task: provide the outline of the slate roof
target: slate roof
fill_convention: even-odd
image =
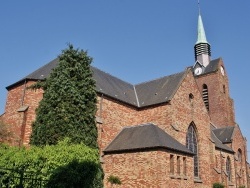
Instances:
[[[162,77],[162,78],[143,83],[136,85],[135,86],[139,101],[138,102],[140,107],[142,107],[161,103],[165,101],[171,100],[175,92],[178,88],[181,81],[185,76],[185,72],[181,72],[181,73],[174,74],[169,76]]]
[[[219,67],[219,63],[221,60],[221,58],[217,58],[217,59],[210,61],[210,62],[204,70],[203,74],[208,74],[209,73],[216,72],[217,71]]]
[[[111,153],[117,153],[129,151],[148,149],[158,149],[163,148],[180,152],[188,154],[193,155],[193,153],[175,139],[168,134],[157,126],[153,124],[149,123],[150,124],[145,124],[134,126],[126,127],[122,129],[122,130],[115,138],[104,150],[104,154]]]
[[[216,72],[219,68],[219,63],[221,60],[221,58],[216,58],[218,59],[211,60],[209,64],[208,63],[207,67],[205,67],[202,73],[203,74],[197,75],[195,76],[200,76],[211,73]],[[196,67],[192,67],[192,68],[194,72],[194,68]]]
[[[178,88],[181,82],[184,78],[186,74],[186,71],[179,73],[175,74],[139,84],[133,85],[113,76],[98,69],[94,67],[90,67],[93,71],[93,76],[96,81],[96,88],[97,92],[101,93],[136,107],[143,107],[157,104],[167,102],[171,99]],[[57,58],[40,68],[25,77],[17,82],[5,88],[10,89],[19,83],[21,83],[25,80],[42,80],[48,77],[53,68],[55,68],[59,63]]]
[[[213,130],[213,132],[218,139],[224,144],[225,143],[231,143],[232,141],[234,129],[236,127],[232,126],[226,126],[228,127],[218,128]]]
[[[214,142],[215,143],[215,147],[224,151],[231,152],[229,153],[234,153],[234,151],[229,147],[221,142],[222,141],[218,138],[217,137],[214,132],[214,130],[211,130],[211,138]]]

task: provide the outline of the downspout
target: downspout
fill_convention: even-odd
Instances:
[[[222,154],[220,149],[220,155],[221,169],[221,181],[223,184],[223,174],[222,161]]]
[[[100,104],[99,117],[102,118],[102,108],[103,98],[103,94],[101,95]]]
[[[25,111],[22,112],[23,114],[21,126],[21,130],[19,142],[19,146],[20,148],[23,144],[24,135],[25,133],[24,134],[25,128],[25,121],[26,117],[24,116],[26,116]],[[24,102],[25,95],[26,91],[27,79],[25,79],[23,90],[23,92],[21,100],[21,107],[23,106]]]
[[[102,123],[99,123],[99,130],[101,131],[98,131],[100,136],[99,141],[100,139],[99,152],[101,156],[100,155],[100,160],[102,163],[102,158],[103,154],[101,153],[102,139],[102,133],[103,131],[101,125]],[[103,99],[103,94],[101,94],[101,97],[99,107],[99,117],[101,121],[102,122],[102,113]]]
[[[237,182],[238,184],[237,179],[237,173],[236,169],[237,171],[236,167],[235,156],[234,157],[234,165],[235,173],[235,177],[236,187],[238,187]]]
[[[23,92],[21,100],[21,106],[23,106],[24,100],[26,89],[27,79],[25,79],[24,85]]]
[[[246,143],[246,139],[243,140],[245,140],[245,144],[244,149],[245,150],[244,153],[245,161],[244,159],[245,164],[246,174],[246,180],[247,186],[248,188],[249,181],[249,177],[247,164],[247,160],[246,156],[247,158],[246,151],[247,153]]]

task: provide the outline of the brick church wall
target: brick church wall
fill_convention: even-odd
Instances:
[[[215,72],[208,74],[197,76],[196,79],[198,87],[202,95],[203,85],[204,84],[206,84],[208,88],[209,108],[209,114],[212,122],[218,127],[231,126],[235,125],[234,105],[233,101],[230,97],[229,92],[229,85],[228,78],[226,73],[226,71],[224,77],[221,73],[220,70],[220,66],[224,66],[224,65],[221,59],[218,65],[219,69]]]
[[[32,122],[34,121],[35,117],[35,110],[38,106],[39,102],[42,98],[43,94],[43,91],[39,89],[40,90],[31,90],[26,88],[28,87],[34,83],[36,82],[32,81],[29,81],[26,83],[24,82],[15,87],[12,88],[8,90],[7,100],[5,109],[5,113],[3,118],[5,123],[11,126],[12,132],[14,133],[14,137],[12,141],[13,146],[14,145],[26,145],[26,147],[29,143],[29,140],[32,129]],[[24,107],[25,106],[29,107],[25,110],[17,111]]]
[[[178,187],[193,188],[194,186],[192,170],[192,157],[164,151],[140,151],[136,152],[126,153],[121,154],[105,155],[105,162],[104,166],[105,176],[104,181],[105,187],[111,187],[107,180],[110,175],[118,176],[123,184],[120,187],[132,188],[137,187],[163,188],[174,187]],[[173,155],[174,159],[174,172],[170,174],[170,155]],[[183,163],[183,159],[184,157],[188,165],[187,164],[186,170],[186,174],[184,174]],[[180,160],[180,170],[178,173],[177,166],[177,155]]]
[[[150,187],[158,187],[155,185],[168,185],[165,187],[211,187],[212,183],[227,178],[221,173],[215,172],[214,167],[216,163],[215,157],[221,155],[214,149],[214,145],[210,137],[210,118],[202,99],[202,95],[197,86],[198,83],[199,88],[204,81],[202,76],[197,83],[192,73],[190,69],[170,102],[165,103],[140,109],[123,103],[111,98],[98,94],[97,112],[98,122],[98,141],[101,151],[105,148],[125,126],[131,126],[151,122],[158,126],[184,145],[186,145],[186,136],[189,125],[193,123],[196,129],[198,143],[199,171],[200,181],[195,180],[193,176],[193,162],[191,158],[187,156],[188,178],[186,179],[171,177],[169,173],[169,157],[171,153],[164,151],[152,151],[133,153],[109,155],[105,155],[101,152],[103,162],[103,166],[106,174],[105,179],[110,175],[118,175],[124,183],[123,187],[135,187],[131,184],[142,185],[150,185]],[[14,143],[17,145],[28,145],[32,127],[32,123],[35,119],[35,110],[38,106],[39,102],[42,98],[43,94],[42,90],[23,90],[35,82],[29,81],[25,84],[23,83],[9,89],[5,111],[3,118],[6,123],[12,126],[17,138]],[[237,133],[234,140],[238,140],[233,147],[238,148],[243,141],[241,135]],[[216,74],[208,76],[211,82],[206,83],[207,85],[211,84],[213,79],[226,79]],[[131,171],[131,163],[140,165],[137,167],[143,172]],[[213,120],[217,121],[221,125],[225,124],[225,119],[221,123],[218,116],[213,116]],[[21,112],[17,111],[23,106],[29,106],[28,110]],[[233,114],[233,107],[230,107],[229,112]],[[182,158],[181,154],[172,153],[176,158],[178,154]],[[226,120],[229,121],[234,122],[233,117]],[[234,163],[234,157],[230,156],[232,163]],[[218,95],[223,95],[220,89]],[[154,169],[149,172],[146,171],[150,168]],[[154,179],[156,176],[160,179]],[[224,80],[226,84],[228,80]],[[153,171],[156,175],[152,175]],[[154,171],[159,168],[159,171]],[[210,92],[215,90],[211,89]]]
[[[236,152],[235,155],[236,156],[234,161],[237,175],[237,179],[238,185],[247,185],[247,174],[246,176],[247,168],[247,163],[246,165],[247,158],[247,154],[246,141],[243,136],[239,127],[237,126],[235,126],[233,137],[232,147],[235,152]],[[241,155],[241,159],[238,154],[240,151]]]
[[[202,187],[211,187],[211,181],[209,177],[210,173],[210,169],[206,168],[210,166],[210,157],[211,156],[207,155],[209,149],[209,145],[211,141],[209,140],[210,134],[210,128],[209,117],[205,108],[205,106],[201,98],[199,90],[197,88],[196,83],[192,75],[191,71],[189,71],[186,77],[181,84],[178,90],[169,104],[164,104],[143,109],[144,110],[135,111],[131,109],[127,110],[123,109],[125,107],[118,107],[117,104],[112,102],[108,105],[104,101],[103,107],[103,111],[105,111],[105,105],[109,106],[112,111],[112,115],[105,116],[107,119],[103,118],[104,124],[101,126],[105,127],[111,126],[118,125],[117,134],[121,129],[121,122],[126,126],[130,125],[134,125],[144,123],[151,122],[157,125],[184,145],[186,145],[186,138],[187,130],[189,126],[192,122],[196,125],[198,141],[199,153],[199,166],[200,176],[202,183]],[[106,139],[110,141],[105,141],[104,135],[102,138],[102,142],[105,142],[105,146],[112,140],[116,134],[113,134],[113,138],[108,137],[112,135],[108,133],[102,133],[109,135]],[[194,97],[193,100],[189,98],[191,92]],[[104,156],[104,164],[106,169],[106,156]],[[178,130],[174,129],[172,125],[178,126]],[[192,185],[194,185],[194,178],[192,178]],[[127,160],[131,161],[128,154]],[[201,183],[197,183],[196,186],[200,186]],[[122,178],[123,178],[123,174],[119,174]],[[163,161],[158,160],[159,164]],[[115,129],[111,128],[109,129],[113,131]],[[113,157],[117,157],[114,153]],[[121,121],[125,119],[128,121]],[[108,109],[107,112],[111,112]],[[108,131],[108,128],[104,129]],[[110,168],[109,171],[113,171]]]

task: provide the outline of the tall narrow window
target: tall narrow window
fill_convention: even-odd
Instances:
[[[242,154],[241,149],[238,149],[238,152],[237,156],[238,154],[237,158],[238,156],[238,161],[241,162],[242,162]]]
[[[170,155],[170,174],[174,174],[174,155]]]
[[[194,175],[195,177],[199,177],[199,168],[198,155],[197,138],[195,130],[193,124],[191,124],[188,129],[186,140],[186,145],[188,149],[194,153]]]
[[[183,175],[187,176],[185,175],[187,175],[187,170],[186,161],[186,157],[183,157]]]
[[[203,100],[208,111],[209,111],[209,101],[208,92],[208,88],[206,84],[203,84],[203,88],[202,92]]]
[[[230,159],[231,158],[227,157],[226,164],[226,171],[228,176],[228,180],[231,181],[231,164]]]
[[[181,172],[180,161],[180,156],[177,156],[177,173],[179,176]]]

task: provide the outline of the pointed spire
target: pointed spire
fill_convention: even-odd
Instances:
[[[205,32],[203,24],[202,19],[200,12],[199,11],[198,22],[198,35],[196,44],[201,43],[208,43],[207,41]]]
[[[201,66],[206,67],[210,62],[210,58],[211,54],[210,45],[207,41],[205,31],[203,24],[201,15],[200,11],[199,0],[198,3],[199,8],[198,23],[198,31],[197,42],[196,42],[194,47],[195,53],[195,58],[196,62],[198,61]]]

